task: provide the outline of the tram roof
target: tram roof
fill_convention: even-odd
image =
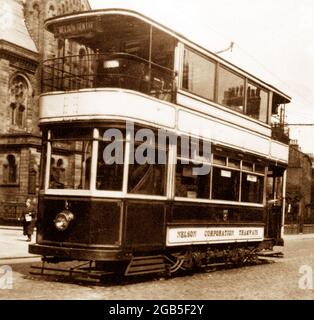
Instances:
[[[213,46],[213,43],[210,45],[203,43],[201,45],[191,40],[184,36],[179,32],[175,31],[173,26],[169,27],[137,11],[121,8],[111,8],[107,9],[100,9],[56,16],[46,20],[45,26],[48,31],[54,32],[54,26],[65,25],[69,25],[70,22],[82,22],[86,23],[107,15],[120,15],[133,17],[164,31],[178,40],[200,52],[201,53],[208,55],[217,61],[220,62],[250,79],[254,80],[267,87],[281,97],[280,103],[288,103],[291,101],[291,97],[284,93],[281,85],[276,78],[266,71],[254,61],[250,61],[248,58],[243,56],[235,45],[232,51],[231,50],[218,54],[212,52],[218,48],[211,49],[208,47]],[[217,39],[217,35],[215,33],[213,39]],[[206,37],[210,38],[211,34]],[[253,70],[250,72],[245,70]]]

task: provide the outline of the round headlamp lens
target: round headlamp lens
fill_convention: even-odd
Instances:
[[[56,229],[60,231],[65,231],[69,226],[70,222],[74,219],[74,215],[70,212],[60,212],[56,217],[54,221]]]

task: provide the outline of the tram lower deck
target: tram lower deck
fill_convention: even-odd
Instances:
[[[213,263],[227,259],[235,259],[235,263],[244,260],[259,248],[271,248],[277,240],[265,241],[265,210],[261,208],[255,209],[243,207],[237,208],[215,205],[201,204],[197,205],[170,201],[165,202],[161,201],[151,202],[146,200],[102,199],[46,196],[41,199],[37,244],[30,246],[30,252],[42,255],[48,261],[59,262],[73,260],[94,261],[98,263],[123,263],[126,269],[134,259],[163,255],[165,266],[169,263],[168,259],[176,259],[169,265],[177,263],[177,256],[186,263],[192,257],[198,257],[199,261],[193,261],[193,265]],[[66,231],[60,232],[56,227],[56,215],[67,210],[75,216]],[[149,273],[144,266],[143,273]],[[101,264],[102,268],[106,269],[106,264]],[[65,203],[69,206],[66,210]]]
[[[159,257],[165,265],[170,261],[170,265],[185,264],[192,259],[201,265],[223,259],[246,259],[258,250],[266,247],[270,249],[281,241],[281,209],[273,210],[266,205],[266,200],[278,195],[282,187],[282,168],[254,155],[240,154],[240,150],[228,150],[188,136],[175,136],[170,133],[162,140],[158,130],[137,124],[132,126],[122,122],[114,123],[104,121],[100,124],[89,123],[53,126],[49,125],[43,130],[44,151],[42,163],[43,184],[39,204],[37,244],[30,246],[30,251],[52,261],[77,260],[114,263],[121,262],[131,266],[135,259],[145,259],[149,257]],[[108,157],[107,150],[117,158]],[[148,272],[143,265],[143,271]]]

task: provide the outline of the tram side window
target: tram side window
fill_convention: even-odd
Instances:
[[[240,174],[240,172],[227,169],[214,167],[213,169],[212,198],[218,200],[239,201]]]
[[[251,83],[248,83],[247,92],[247,109],[246,114],[251,117],[264,122],[267,122],[268,110],[268,92],[265,90]]]
[[[179,141],[178,148],[176,172],[176,181],[175,188],[177,197],[196,199],[210,199],[210,179],[211,163],[210,159],[211,155],[208,151],[206,152],[205,148],[209,148],[207,144],[202,142],[195,144],[195,141],[185,138],[180,138]],[[181,143],[184,141],[189,143]]]
[[[215,63],[197,54],[190,50],[186,49],[184,56],[184,63],[183,80],[182,84],[183,88],[195,94],[210,100],[214,100],[215,77],[216,65]]]
[[[139,149],[139,145],[135,144],[133,156],[134,156],[134,163],[129,165],[128,188],[128,192],[132,194],[152,195],[157,196],[166,196],[167,163],[158,163],[158,152],[164,153],[162,157],[165,161],[161,162],[167,162],[168,156],[168,151],[158,146],[153,143],[149,146],[143,148],[145,149]]]
[[[221,66],[219,67],[218,86],[218,103],[219,103],[233,110],[243,113],[244,111],[244,103],[245,91],[244,89],[245,85],[244,78],[243,78]]]
[[[264,180],[264,176],[258,176],[246,173],[242,173],[242,189],[241,200],[242,202],[257,203],[261,203],[263,202]]]
[[[210,174],[202,175],[193,174],[193,171],[197,166],[191,162],[191,163],[187,164],[183,164],[181,160],[177,163],[176,176],[176,196],[179,197],[201,199],[209,199],[210,195]]]

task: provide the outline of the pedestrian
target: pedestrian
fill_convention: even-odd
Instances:
[[[26,241],[30,242],[32,239],[32,234],[33,234],[36,222],[36,213],[35,208],[32,203],[31,199],[27,199],[21,216],[20,221],[22,222],[23,228],[23,234],[28,237],[28,240]]]

